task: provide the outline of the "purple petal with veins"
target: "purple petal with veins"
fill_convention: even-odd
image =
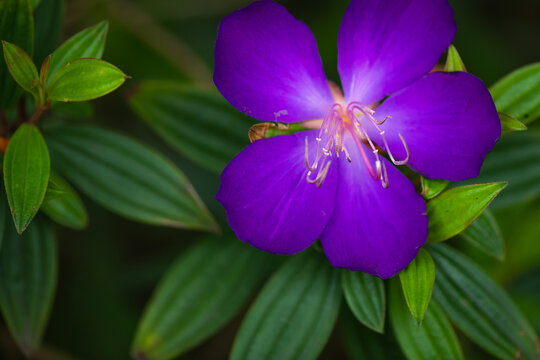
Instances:
[[[333,85],[326,82],[314,39],[308,28],[289,14],[283,7],[269,0],[261,0],[230,15],[221,22],[216,45],[214,82],[222,94],[236,108],[260,120],[289,122],[319,119],[308,123],[314,130],[255,141],[237,156],[223,172],[217,198],[226,210],[229,223],[239,239],[265,251],[281,254],[291,254],[302,251],[320,237],[324,250],[332,265],[365,272],[384,278],[394,276],[409,264],[427,238],[427,220],[424,201],[412,184],[395,166],[405,165],[427,176],[452,180],[461,180],[477,174],[487,153],[495,144],[500,134],[500,124],[491,96],[480,80],[467,73],[434,73],[426,76],[451,42],[456,30],[451,9],[446,0],[352,0],[342,23],[339,36],[339,70],[345,89],[345,96]],[[381,103],[381,98],[392,95]]]

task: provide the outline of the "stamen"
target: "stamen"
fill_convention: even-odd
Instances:
[[[380,154],[381,149],[385,151],[392,162],[397,165],[406,164],[410,158],[410,153],[407,145],[400,133],[399,135],[407,155],[404,160],[396,160],[390,149],[383,130],[379,127],[391,116],[386,117],[380,122],[372,115],[376,112],[370,107],[358,102],[350,102],[346,109],[342,103],[335,103],[322,121],[318,135],[315,139],[317,144],[316,151],[310,153],[315,155],[314,161],[310,162],[308,137],[305,138],[305,162],[307,170],[306,181],[319,187],[322,185],[329,172],[333,154],[339,158],[342,151],[348,162],[352,162],[349,152],[344,143],[344,131],[348,132],[354,141],[369,174],[371,178],[380,182],[384,188],[388,188],[389,182],[386,165]],[[378,131],[383,143],[377,146],[364,127],[362,117],[367,118]],[[371,151],[373,157],[367,156],[366,145]]]
[[[406,151],[406,155],[405,159],[401,160],[396,160],[391,151],[385,136],[384,137],[385,132],[378,126],[383,124],[387,119],[391,118],[391,116],[386,116],[382,121],[378,121],[373,115],[375,111],[368,107],[364,105],[357,102],[352,102],[349,106],[350,115],[355,121],[359,123],[359,118],[355,115],[354,111],[357,110],[359,111],[370,120],[378,131],[382,139],[384,144],[385,150],[392,162],[396,165],[402,165],[407,164],[410,158],[410,153],[407,145],[404,139],[401,134],[398,134]],[[368,141],[370,142],[370,146],[372,146],[372,142],[367,133],[360,125],[359,127],[363,129],[363,134]]]
[[[384,189],[388,188],[388,183],[389,185],[388,178],[386,167],[384,163],[382,164],[383,170],[383,176],[381,178],[381,182]]]
[[[305,140],[305,161],[307,169],[309,170],[308,175],[309,176],[311,172],[315,170],[317,166],[317,164],[315,163],[312,168],[309,163],[309,157],[308,159],[309,151],[308,138],[306,135]]]
[[[401,160],[396,160],[393,155],[390,149],[386,139],[384,135],[384,131],[383,130],[380,134],[383,140],[385,147],[385,149],[388,155],[392,162],[396,165],[402,165],[407,164],[410,159],[410,152],[408,147],[404,139],[401,134],[398,134],[401,140],[403,145],[406,152],[406,156],[405,159]]]

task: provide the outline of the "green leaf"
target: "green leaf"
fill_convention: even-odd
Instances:
[[[2,40],[4,56],[7,66],[12,76],[21,87],[35,96],[38,97],[39,81],[39,76],[35,65],[32,60],[24,50],[13,44]]]
[[[51,151],[54,165],[74,184],[91,198],[106,208],[130,219],[148,224],[193,229],[198,229],[216,231],[217,224],[200,199],[184,174],[168,160],[158,153],[141,144],[122,135],[102,129],[86,126],[61,124],[47,129],[46,138]]]
[[[165,140],[169,145],[180,153],[201,166],[216,173],[220,173],[229,161],[246,146],[249,144],[248,131],[255,121],[241,113],[228,104],[220,95],[212,92],[203,92],[192,87],[173,82],[155,81],[147,81],[142,84],[130,98],[130,105],[143,121]]]
[[[421,176],[422,196],[426,199],[432,199],[439,195],[449,184],[450,182],[446,180],[442,179],[429,179]]]
[[[338,313],[341,297],[341,292],[339,284],[339,271],[331,267],[323,256],[312,251],[308,251],[289,260],[282,266],[265,286],[249,310],[242,324],[234,342],[230,360],[249,359],[278,359],[282,360],[295,359],[316,359],[327,341],[333,328]]]
[[[39,81],[42,88],[43,89],[44,89],[43,84],[45,84],[47,79],[50,66],[51,57],[49,54],[42,63],[39,74]]]
[[[473,245],[487,254],[503,261],[505,256],[504,243],[502,235],[495,218],[489,209],[488,209],[481,214],[475,222],[474,222],[464,231],[459,235]]]
[[[18,129],[10,140],[5,153],[3,166],[5,187],[16,229],[20,234],[24,231],[39,209],[44,198],[46,192],[50,171],[50,161],[47,146],[38,128],[32,125],[22,124]]]
[[[515,118],[511,116],[501,112],[498,112],[501,123],[502,134],[504,135],[512,132],[519,131],[523,131],[527,130],[527,127],[521,122]]]
[[[61,68],[69,63],[82,58],[89,58],[100,59],[103,53],[108,29],[108,22],[103,21],[76,34],[63,43],[52,55],[51,64],[49,74],[49,81],[54,74]]]
[[[44,202],[50,200],[66,193],[67,189],[65,186],[63,179],[57,174],[51,171],[44,201]]]
[[[423,322],[421,326],[417,325],[405,303],[399,283],[396,278],[390,281],[390,321],[396,338],[403,352],[407,358],[411,360],[427,359],[463,359],[463,354],[455,333],[443,311],[439,307],[436,303],[432,302],[427,311]]]
[[[31,4],[29,0],[4,0],[0,2],[0,39],[17,45],[30,54],[32,53],[34,41],[33,33],[34,29]],[[15,104],[21,95],[21,91],[16,83],[11,76],[4,62],[0,62],[0,111],[5,110]]]
[[[410,310],[417,323],[421,324],[423,320],[431,298],[435,280],[435,266],[432,258],[426,250],[420,249],[419,253],[411,263],[404,270],[399,273],[399,276],[405,299]]]
[[[54,221],[69,228],[76,229],[82,229],[86,227],[88,223],[88,216],[86,210],[82,201],[78,195],[68,183],[56,173],[52,172],[50,178],[49,185],[45,199],[41,207],[42,211],[50,218]],[[55,194],[50,196],[51,188],[55,189]],[[54,184],[53,188],[50,184]]]
[[[479,182],[508,181],[508,185],[504,192],[496,198],[491,207],[497,209],[509,206],[526,201],[531,201],[540,196],[540,168],[537,163],[540,163],[540,134],[533,132],[523,132],[509,135],[500,140],[496,146],[487,156],[485,160],[479,176],[464,183]]]
[[[35,29],[34,36],[35,40],[34,59],[36,64],[41,63],[48,55],[52,54],[59,40],[61,28],[63,21],[65,2],[64,0],[42,0],[38,7],[34,10],[34,17]]]
[[[502,190],[507,184],[499,181],[499,183],[493,183],[463,186],[450,189],[444,192],[434,199],[427,203],[427,215],[429,220],[428,233],[428,242],[438,242],[446,240],[458,234],[467,228],[487,207],[491,202]]]
[[[457,50],[454,45],[450,45],[448,49],[447,59],[445,64],[444,71],[448,72],[452,72],[461,71],[465,72],[467,71],[465,66]]]
[[[115,66],[102,60],[94,59],[79,59],[67,64],[63,67],[59,69],[51,79],[47,89],[47,95],[50,100],[57,101],[85,101],[94,99],[105,95],[115,90],[124,83],[126,76],[122,71]]]
[[[3,228],[3,244],[0,250],[0,308],[9,329],[15,340],[21,349],[27,356],[39,347],[50,313],[56,286],[57,270],[56,246],[53,232],[49,223],[42,218],[37,218],[28,228],[24,235],[18,236],[11,225]]]
[[[405,359],[395,338],[392,333],[391,328],[387,327],[384,334],[378,334],[361,325],[350,312],[345,311],[340,314],[340,318],[338,322],[339,333],[348,359],[355,360],[400,360]]]
[[[384,326],[386,306],[386,301],[384,289],[384,283],[381,279],[359,271],[354,271],[343,270],[341,276],[342,286],[345,297],[350,309],[361,323],[373,330],[380,333],[384,333]]]
[[[493,85],[490,90],[498,110],[518,119],[525,124],[527,124],[537,119],[540,115],[540,63],[535,63],[516,70],[506,76]]]
[[[175,358],[206,339],[225,325],[244,306],[272,269],[271,256],[257,251],[236,239],[211,239],[200,241],[188,251],[183,253],[164,276],[147,305],[139,325],[132,349],[134,358],[158,360]]]
[[[536,335],[529,324],[503,289],[490,279],[481,268],[459,252],[444,244],[439,244],[428,247],[437,265],[437,276],[434,297],[451,319],[470,339],[498,358],[505,359],[512,359],[519,358],[534,359],[538,358],[539,343]]]

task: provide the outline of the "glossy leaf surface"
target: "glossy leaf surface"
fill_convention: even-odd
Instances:
[[[516,118],[523,123],[527,124],[537,119],[540,115],[540,63],[535,63],[516,70],[506,76],[493,85],[490,90],[498,110],[511,116]]]
[[[4,181],[8,199],[16,228],[19,233],[23,232],[36,214],[40,207],[44,198],[49,180],[50,168],[50,161],[47,146],[38,128],[33,125],[23,124],[18,129],[10,140],[5,153],[3,166],[4,176]]]
[[[217,331],[233,317],[249,299],[268,275],[271,268],[271,256],[255,250],[234,238],[202,240],[180,256],[164,276],[146,307],[132,347],[135,358],[147,358],[152,360],[171,359],[185,352]]]
[[[465,183],[491,182],[494,181],[508,181],[508,186],[494,201],[492,205],[493,209],[503,208],[519,203],[533,200],[540,196],[540,167],[537,165],[540,161],[540,134],[528,131],[527,132],[511,134],[500,140],[492,152],[487,156],[479,176]]]
[[[4,56],[7,66],[12,76],[19,85],[25,90],[37,96],[39,83],[39,77],[37,69],[32,60],[24,50],[17,46],[6,41],[2,41]]]
[[[316,359],[323,348],[333,328],[338,313],[341,297],[339,278],[340,271],[330,266],[325,258],[320,254],[312,252],[307,252],[290,259],[283,265],[264,287],[246,315],[238,332],[232,349],[231,360],[263,358],[264,359],[297,360]]]
[[[398,280],[393,278],[390,285],[390,320],[393,331],[400,346],[407,359],[414,360],[423,359],[427,360],[436,359],[463,359],[462,351],[454,331],[451,326],[449,321],[442,310],[435,303],[431,303],[425,315],[424,321],[419,327],[411,315],[403,297]]]
[[[499,181],[499,183],[493,183],[464,186],[453,188],[442,193],[437,197],[427,203],[427,214],[429,219],[428,234],[428,242],[438,242],[446,240],[458,234],[467,228],[487,207],[491,202],[502,190],[507,184]]]
[[[49,223],[44,218],[37,218],[22,236],[18,236],[12,225],[3,228],[3,242],[0,252],[0,309],[10,331],[22,351],[28,355],[39,347],[50,313],[56,287],[57,275],[57,263],[56,246],[53,231]]]
[[[70,101],[85,101],[94,99],[105,95],[115,90],[124,83],[126,76],[122,71],[115,66],[102,60],[94,59],[80,59],[69,63],[59,69],[51,79],[47,88],[47,95],[49,100],[69,102]]]
[[[188,86],[172,82],[149,81],[142,84],[130,99],[130,105],[143,121],[165,140],[170,146],[199,165],[216,173],[220,173],[229,161],[249,143],[248,131],[255,121],[232,108],[219,94],[201,91]]]
[[[506,359],[525,358],[533,359],[538,357],[539,342],[536,334],[505,291],[485,274],[481,268],[459,252],[444,244],[439,244],[428,247],[433,256],[437,267],[437,276],[434,297],[454,323],[473,341],[498,358]]]
[[[81,58],[91,58],[100,59],[103,53],[108,29],[108,22],[104,21],[93,26],[83,30],[73,36],[67,40],[53,52],[49,74],[49,79],[61,68],[69,63]]]
[[[343,270],[341,276],[342,286],[345,298],[349,307],[358,320],[367,327],[377,332],[382,333],[384,329],[384,325],[386,308],[386,298],[383,280],[374,276],[358,271]]]
[[[413,261],[404,270],[399,273],[400,280],[406,302],[413,316],[418,324],[422,323],[426,311],[430,302],[435,280],[435,266],[433,260],[428,252],[421,248],[420,251]]]
[[[153,150],[125,136],[106,130],[89,126],[63,125],[50,127],[45,135],[52,153],[53,165],[77,187],[98,203],[112,211],[133,220],[155,225],[215,231],[217,226],[214,220],[183,173],[168,160]]]
[[[502,261],[505,255],[504,243],[502,235],[496,220],[489,209],[483,212],[475,222],[474,222],[464,231],[460,235],[461,237],[487,254],[496,258]]]
[[[49,184],[45,198],[41,208],[44,213],[55,222],[72,229],[81,229],[86,227],[88,223],[88,216],[84,205],[78,194],[75,191],[65,180],[56,173],[52,172],[50,177]],[[54,192],[51,185],[55,187]]]

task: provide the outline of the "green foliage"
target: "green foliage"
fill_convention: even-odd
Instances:
[[[92,104],[84,102],[110,93],[124,83],[126,76],[115,66],[102,60],[109,24],[104,21],[73,36],[55,50],[63,22],[64,0],[0,0],[0,38],[6,63],[0,62],[0,145],[9,144],[3,160],[5,189],[0,200],[0,306],[4,322],[26,355],[39,347],[50,310],[56,283],[56,250],[50,220],[40,214],[32,221],[39,209],[53,221],[74,230],[87,227],[88,215],[80,197],[62,175],[97,203],[123,217],[146,224],[218,232],[218,225],[184,174],[164,156],[125,136],[95,127],[66,125],[62,120],[95,118],[103,123],[120,118],[115,127],[133,124],[121,105],[110,103],[94,117]],[[534,332],[506,293],[465,256],[445,245],[428,245],[438,268],[424,249],[400,275],[391,281],[388,301],[383,280],[364,273],[333,269],[319,252],[311,251],[289,258],[256,296],[257,289],[274,268],[275,256],[261,253],[227,234],[223,239],[205,238],[180,255],[160,282],[142,315],[132,346],[132,356],[138,360],[166,360],[181,356],[197,358],[200,353],[185,354],[218,332],[255,297],[234,342],[230,359],[314,359],[320,354],[331,333],[338,314],[342,290],[348,306],[340,318],[340,334],[348,354],[355,359],[403,359],[403,353],[409,359],[460,359],[464,357],[448,318],[454,321],[464,334],[498,358],[537,358],[540,346]],[[75,343],[66,349],[75,358],[120,358],[126,351],[137,316],[125,299],[150,287],[175,255],[170,251],[185,245],[151,243],[152,252],[143,251],[144,262],[126,261],[140,254],[136,240],[149,234],[166,237],[173,231],[185,242],[198,236],[196,232],[154,229],[123,222],[90,206],[97,225],[89,228],[91,241],[69,243],[69,262],[100,269],[80,279],[74,266],[63,279],[76,278],[68,304],[71,309],[92,300],[90,316],[76,321],[85,325],[62,337]],[[304,130],[303,125],[257,124],[233,108],[215,91],[202,90],[176,79],[172,81],[142,81],[129,96],[129,105],[136,115],[182,157],[177,158],[200,191],[213,198],[219,177],[185,163],[186,159],[216,175],[249,143],[248,134],[261,129],[266,138]],[[455,187],[446,180],[421,178],[422,196],[426,199],[430,242],[443,241],[458,235],[454,243],[464,240],[496,259],[504,259],[504,242],[495,217],[487,209],[494,197],[493,207],[505,207],[536,199],[540,193],[540,138],[533,124],[529,133],[507,135],[488,156],[480,177],[457,185],[509,180],[509,187],[498,197],[505,183]],[[140,78],[169,76],[160,56],[209,89],[212,85],[209,68],[216,24],[206,27],[205,12],[187,24],[180,19],[152,19],[136,2],[120,1],[105,7],[83,2],[74,6],[85,17],[112,18],[115,31],[112,62]],[[540,63],[515,70],[492,87],[504,134],[526,130],[528,124],[540,116]],[[523,206],[507,220],[508,212],[496,213],[504,231],[531,239],[517,244],[514,236],[508,266],[495,265],[497,281],[517,275],[526,267],[513,266],[525,258],[530,267],[537,264],[535,208]],[[538,281],[534,280],[519,303],[538,327]],[[449,47],[444,71],[467,71],[454,45]],[[96,355],[78,353],[79,338],[96,345]],[[47,147],[36,125],[39,121],[51,150],[51,164],[63,175],[51,172]],[[103,308],[113,317],[114,330],[103,331]],[[217,14],[237,5],[221,1],[212,1]],[[190,28],[181,42],[171,33],[178,27]],[[27,93],[15,107],[21,92],[17,83],[36,97],[33,103]],[[65,22],[71,29],[80,19],[76,11]],[[125,233],[130,242],[128,247],[110,233]],[[161,14],[168,16],[171,4],[159,4]],[[59,309],[59,320],[72,314],[67,308]],[[389,325],[385,330],[386,302],[389,308]],[[208,8],[188,1],[185,6]],[[505,230],[504,221],[517,223]],[[200,49],[210,57],[199,59]],[[489,68],[484,54],[480,64]],[[115,330],[125,328],[127,336]]]
[[[455,334],[447,318],[442,310],[433,301],[430,305],[425,315],[423,323],[419,326],[413,318],[405,302],[397,279],[390,280],[390,322],[398,343],[406,357],[411,360],[416,360],[423,359],[427,360],[436,359],[463,359],[462,350]]]
[[[55,101],[88,101],[105,95],[115,90],[124,83],[126,76],[122,71],[113,65],[102,60],[94,59],[80,59],[69,63],[59,69],[51,79],[47,89],[47,94],[49,99]]]
[[[511,116],[501,112],[499,112],[499,118],[501,122],[501,126],[502,132],[503,135],[516,131],[523,131],[527,130],[527,127],[521,122],[515,118]]]
[[[384,329],[386,306],[386,299],[383,280],[365,273],[359,271],[353,272],[354,271],[343,270],[341,276],[342,286],[345,298],[349,307],[357,319],[363,324],[376,332],[383,333]]]
[[[421,177],[422,194],[425,199],[432,199],[439,195],[449,184],[450,182],[446,180],[442,179],[429,179],[422,176]]]
[[[108,22],[103,21],[76,34],[63,43],[52,55],[51,64],[49,74],[49,80],[61,68],[69,63],[82,58],[90,58],[101,59],[104,50],[106,38],[108,30]]]
[[[8,327],[15,340],[21,349],[27,356],[39,347],[51,309],[55,291],[57,278],[57,264],[55,239],[50,225],[43,218],[37,218],[22,236],[18,236],[11,225],[2,228],[3,243],[0,252],[0,309]],[[6,202],[2,197],[1,201]]]
[[[437,267],[437,275],[434,298],[457,326],[472,340],[498,358],[505,359],[525,358],[533,359],[538,357],[538,338],[529,324],[517,308],[505,291],[489,278],[480,267],[469,260],[466,256],[444,244],[437,244],[429,248]]]
[[[234,238],[202,240],[190,249],[182,254],[162,279],[145,310],[139,325],[132,349],[134,357],[154,360],[171,359],[185,352],[215,333],[235,315],[254,293],[273,268],[270,255],[258,252]]]
[[[346,353],[351,360],[362,360],[366,359],[373,360],[400,360],[405,359],[389,327],[386,328],[384,334],[378,334],[361,325],[351,313],[347,311],[343,311],[338,322],[339,333]]]
[[[500,181],[500,183],[493,183],[456,187],[446,191],[427,203],[427,214],[429,219],[428,236],[428,242],[438,242],[446,240],[458,234],[467,228],[487,207],[491,202],[502,190],[507,184]]]
[[[515,118],[525,124],[530,123],[535,120],[540,116],[540,63],[536,63],[518,69],[507,75],[492,86],[490,90],[498,110]]]
[[[413,261],[404,270],[399,273],[400,280],[406,302],[417,324],[421,324],[423,320],[431,298],[435,280],[435,265],[432,258],[426,250],[420,248],[420,251]]]
[[[31,4],[29,0],[4,0],[0,2],[0,39],[15,44],[20,47],[28,53],[32,54],[34,39],[34,30]],[[7,109],[16,103],[19,98],[21,93],[17,85],[11,76],[5,64],[0,61],[0,111]]]
[[[57,126],[51,126],[46,133],[46,139],[51,151],[54,166],[74,184],[102,206],[127,218],[149,224],[182,228],[216,231],[217,225],[184,174],[160,154],[129,138],[113,132],[93,127],[62,124]]]
[[[323,348],[334,326],[338,313],[341,297],[339,282],[339,271],[331,267],[322,255],[311,251],[292,258],[283,265],[265,286],[249,310],[235,339],[231,355],[231,360],[247,359],[278,359],[282,360],[295,359],[316,359]]]
[[[35,65],[32,60],[24,50],[17,46],[6,41],[2,41],[4,55],[7,67],[15,81],[25,90],[31,93],[36,97],[38,96],[39,83],[40,79]]]
[[[445,65],[444,70],[448,72],[450,72],[461,71],[466,72],[466,68],[457,50],[454,45],[450,45],[448,49],[447,59]]]
[[[45,142],[39,130],[34,125],[22,124],[11,139],[5,153],[3,166],[5,187],[16,229],[20,234],[24,231],[36,214],[44,198],[49,180],[50,166],[50,162],[48,150]]]
[[[35,40],[34,59],[35,63],[40,63],[50,54],[52,54],[59,40],[61,27],[63,21],[63,17],[65,4],[65,0],[42,0],[34,12],[35,28],[34,36]]]
[[[509,135],[499,141],[494,150],[487,156],[482,168],[479,177],[465,183],[471,183],[501,181],[507,181],[508,185],[498,198],[492,203],[492,208],[497,209],[507,207],[535,199],[540,195],[540,168],[538,165],[540,162],[540,135],[536,132],[525,132]]]
[[[489,209],[487,209],[468,228],[460,234],[460,236],[485,253],[493,257],[502,261],[505,255],[504,243],[502,235],[495,218]]]
[[[132,108],[143,120],[149,126],[177,151],[203,167],[220,174],[226,164],[249,143],[247,133],[254,120],[234,109],[218,94],[197,90],[192,87],[172,82],[149,81],[141,84],[130,98],[130,104]]]
[[[82,229],[86,227],[88,223],[88,216],[84,205],[78,194],[75,191],[62,177],[55,173],[51,172],[46,195],[42,205],[41,209],[49,218],[58,223],[69,228],[76,229]]]

